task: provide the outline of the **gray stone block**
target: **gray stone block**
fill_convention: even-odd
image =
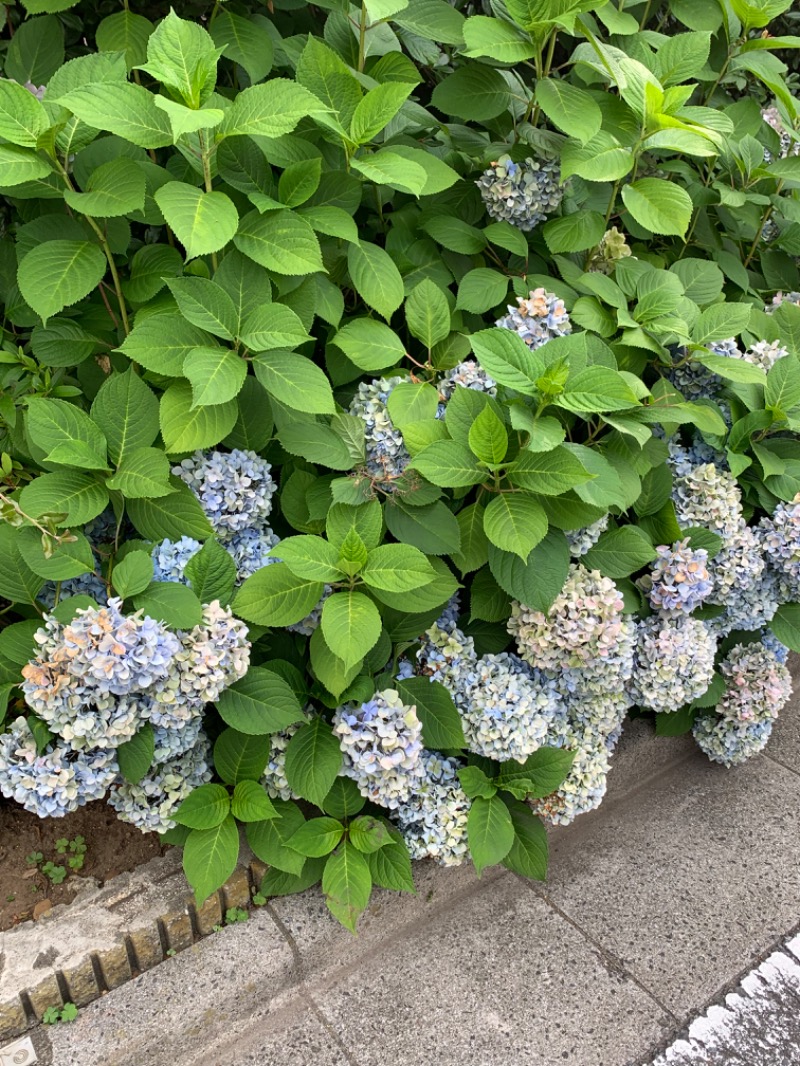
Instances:
[[[668,1020],[656,1003],[631,980],[608,965],[570,924],[558,916],[525,884],[515,878],[494,882],[484,893],[455,903],[409,935],[387,942],[378,956],[330,986],[315,1001],[360,1066],[556,1066],[620,1066],[643,1054],[663,1036]]]
[[[542,891],[598,943],[623,961],[639,980],[679,1017],[685,1017],[713,998],[718,989],[741,972],[743,962],[759,955],[797,922],[800,893],[800,778],[762,755],[733,771],[710,763],[699,751],[674,773],[663,776],[627,799],[583,817],[569,832],[554,836],[549,881]]]

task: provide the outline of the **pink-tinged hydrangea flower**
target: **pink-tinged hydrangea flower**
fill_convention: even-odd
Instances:
[[[758,528],[762,549],[770,567],[778,577],[784,600],[794,600],[800,598],[800,493],[792,503],[779,503],[771,518],[763,519]]]
[[[638,624],[634,671],[631,686],[631,697],[637,705],[659,712],[673,712],[705,693],[713,677],[717,642],[707,626],[698,619],[688,617],[666,618],[655,614]]]
[[[408,800],[415,790],[418,780],[423,776],[421,726],[415,707],[406,705],[395,690],[387,689],[375,694],[372,699],[356,707],[340,707],[333,717],[333,732],[339,739],[344,758],[343,773],[354,780],[362,794],[373,802],[391,809]]]
[[[366,468],[371,478],[381,483],[385,489],[392,489],[391,483],[401,476],[410,461],[410,456],[403,441],[402,435],[394,426],[390,417],[387,404],[389,395],[396,385],[411,380],[406,374],[389,378],[383,378],[360,383],[350,405],[349,413],[361,419],[365,427]]]
[[[495,397],[497,393],[497,384],[475,360],[466,360],[447,372],[437,386],[439,394],[445,403],[450,399],[458,387],[468,388]]]
[[[570,319],[562,299],[542,287],[531,291],[528,298],[517,297],[518,307],[508,306],[508,314],[495,322],[496,326],[516,332],[532,351],[537,349],[553,338],[570,334],[572,330]]]
[[[781,663],[775,652],[760,642],[735,645],[721,664],[720,670],[726,681],[725,693],[716,708],[717,712],[725,718],[744,722],[776,718],[791,696],[792,690],[791,676],[786,666]]]
[[[182,802],[194,789],[211,780],[213,775],[211,767],[211,743],[202,731],[194,746],[186,752],[151,768],[141,780],[134,784],[119,776],[109,795],[109,802],[121,820],[135,826],[144,832],[153,831],[163,833],[175,827],[174,815]]]
[[[405,802],[400,803],[391,815],[401,832],[412,859],[432,858],[441,866],[460,865],[468,855],[467,824],[471,801],[461,787],[458,778],[459,761],[436,752],[425,751],[421,757],[423,774],[415,783],[413,792]]]
[[[530,231],[560,207],[563,195],[558,163],[546,160],[536,161],[530,158],[520,163],[514,163],[508,155],[503,155],[487,169],[476,183],[490,217],[499,221],[506,221],[524,231]]]
[[[773,298],[771,302],[765,304],[764,311],[768,314],[772,314],[780,306],[785,302],[800,306],[800,292],[789,292],[785,293],[780,290]]]
[[[742,520],[741,493],[735,478],[711,463],[691,468],[685,475],[674,477],[672,495],[678,523],[684,530],[696,526],[702,526],[720,534],[724,537],[738,531]]]
[[[665,615],[690,614],[712,594],[713,586],[707,565],[708,553],[705,549],[692,549],[687,538],[670,546],[661,545],[656,548],[658,559],[653,565],[650,573],[640,580],[640,585],[647,595],[653,608]]]
[[[18,716],[0,736],[0,794],[18,803],[26,810],[40,817],[63,817],[89,802],[103,798],[118,771],[115,750],[109,749],[88,748],[79,750],[59,739],[55,739],[39,754],[35,739],[25,719]]]
[[[254,451],[235,449],[228,453],[216,450],[209,452],[195,452],[193,456],[183,460],[171,470],[188,485],[197,497],[213,529],[222,542],[245,529],[263,527],[272,509],[272,502],[277,486],[271,475],[271,465]]]

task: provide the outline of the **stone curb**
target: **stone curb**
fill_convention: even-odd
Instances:
[[[180,866],[180,851],[176,849],[114,879],[101,888],[87,886],[70,904],[60,905],[34,923],[28,922],[0,934],[0,1042],[20,1035],[40,1021],[47,1009],[71,1002],[80,1008],[215,931],[229,908],[250,909],[253,895],[267,868],[256,859],[240,864],[224,885],[198,908]]]
[[[34,923],[29,921],[0,934],[0,1042],[20,1035],[40,1022],[47,1007],[60,1007],[70,1001],[80,1008],[212,933],[229,908],[248,909],[267,868],[243,845],[240,863],[225,885],[198,908],[182,870],[180,849],[176,849],[110,881],[102,887],[87,885],[70,904],[60,905]],[[640,720],[629,722],[613,762],[617,770],[610,776],[606,805],[631,794],[670,767],[679,764],[694,747],[689,737],[656,738],[652,730]],[[573,828],[553,830],[555,836],[575,832]],[[309,918],[314,922],[315,906],[309,908]]]

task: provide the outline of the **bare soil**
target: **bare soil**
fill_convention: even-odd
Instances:
[[[70,902],[89,878],[101,883],[122,872],[131,870],[166,850],[155,833],[142,833],[139,829],[119,821],[114,811],[102,801],[90,804],[63,818],[43,820],[14,804],[0,800],[0,931],[34,917],[47,908],[47,901],[54,905]],[[75,873],[68,865],[70,854],[58,855],[55,842],[62,838],[72,840],[81,835],[86,845],[83,867]],[[61,884],[54,884],[40,869],[48,860],[66,868],[67,876]],[[37,865],[27,861],[27,856],[40,852],[43,858]]]

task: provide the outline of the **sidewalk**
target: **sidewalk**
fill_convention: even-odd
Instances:
[[[550,879],[535,886],[498,867],[477,880],[471,868],[441,869],[425,864],[417,873],[417,897],[379,893],[354,938],[329,918],[317,890],[272,902],[241,925],[229,927],[88,1006],[72,1024],[39,1029],[32,1034],[41,1063],[63,1066],[452,1066],[639,1066],[650,1061],[800,926],[800,700],[795,699],[778,724],[767,754],[734,771],[711,765],[688,738],[654,738],[646,722],[631,723],[611,773],[609,797],[598,811],[553,834]]]

